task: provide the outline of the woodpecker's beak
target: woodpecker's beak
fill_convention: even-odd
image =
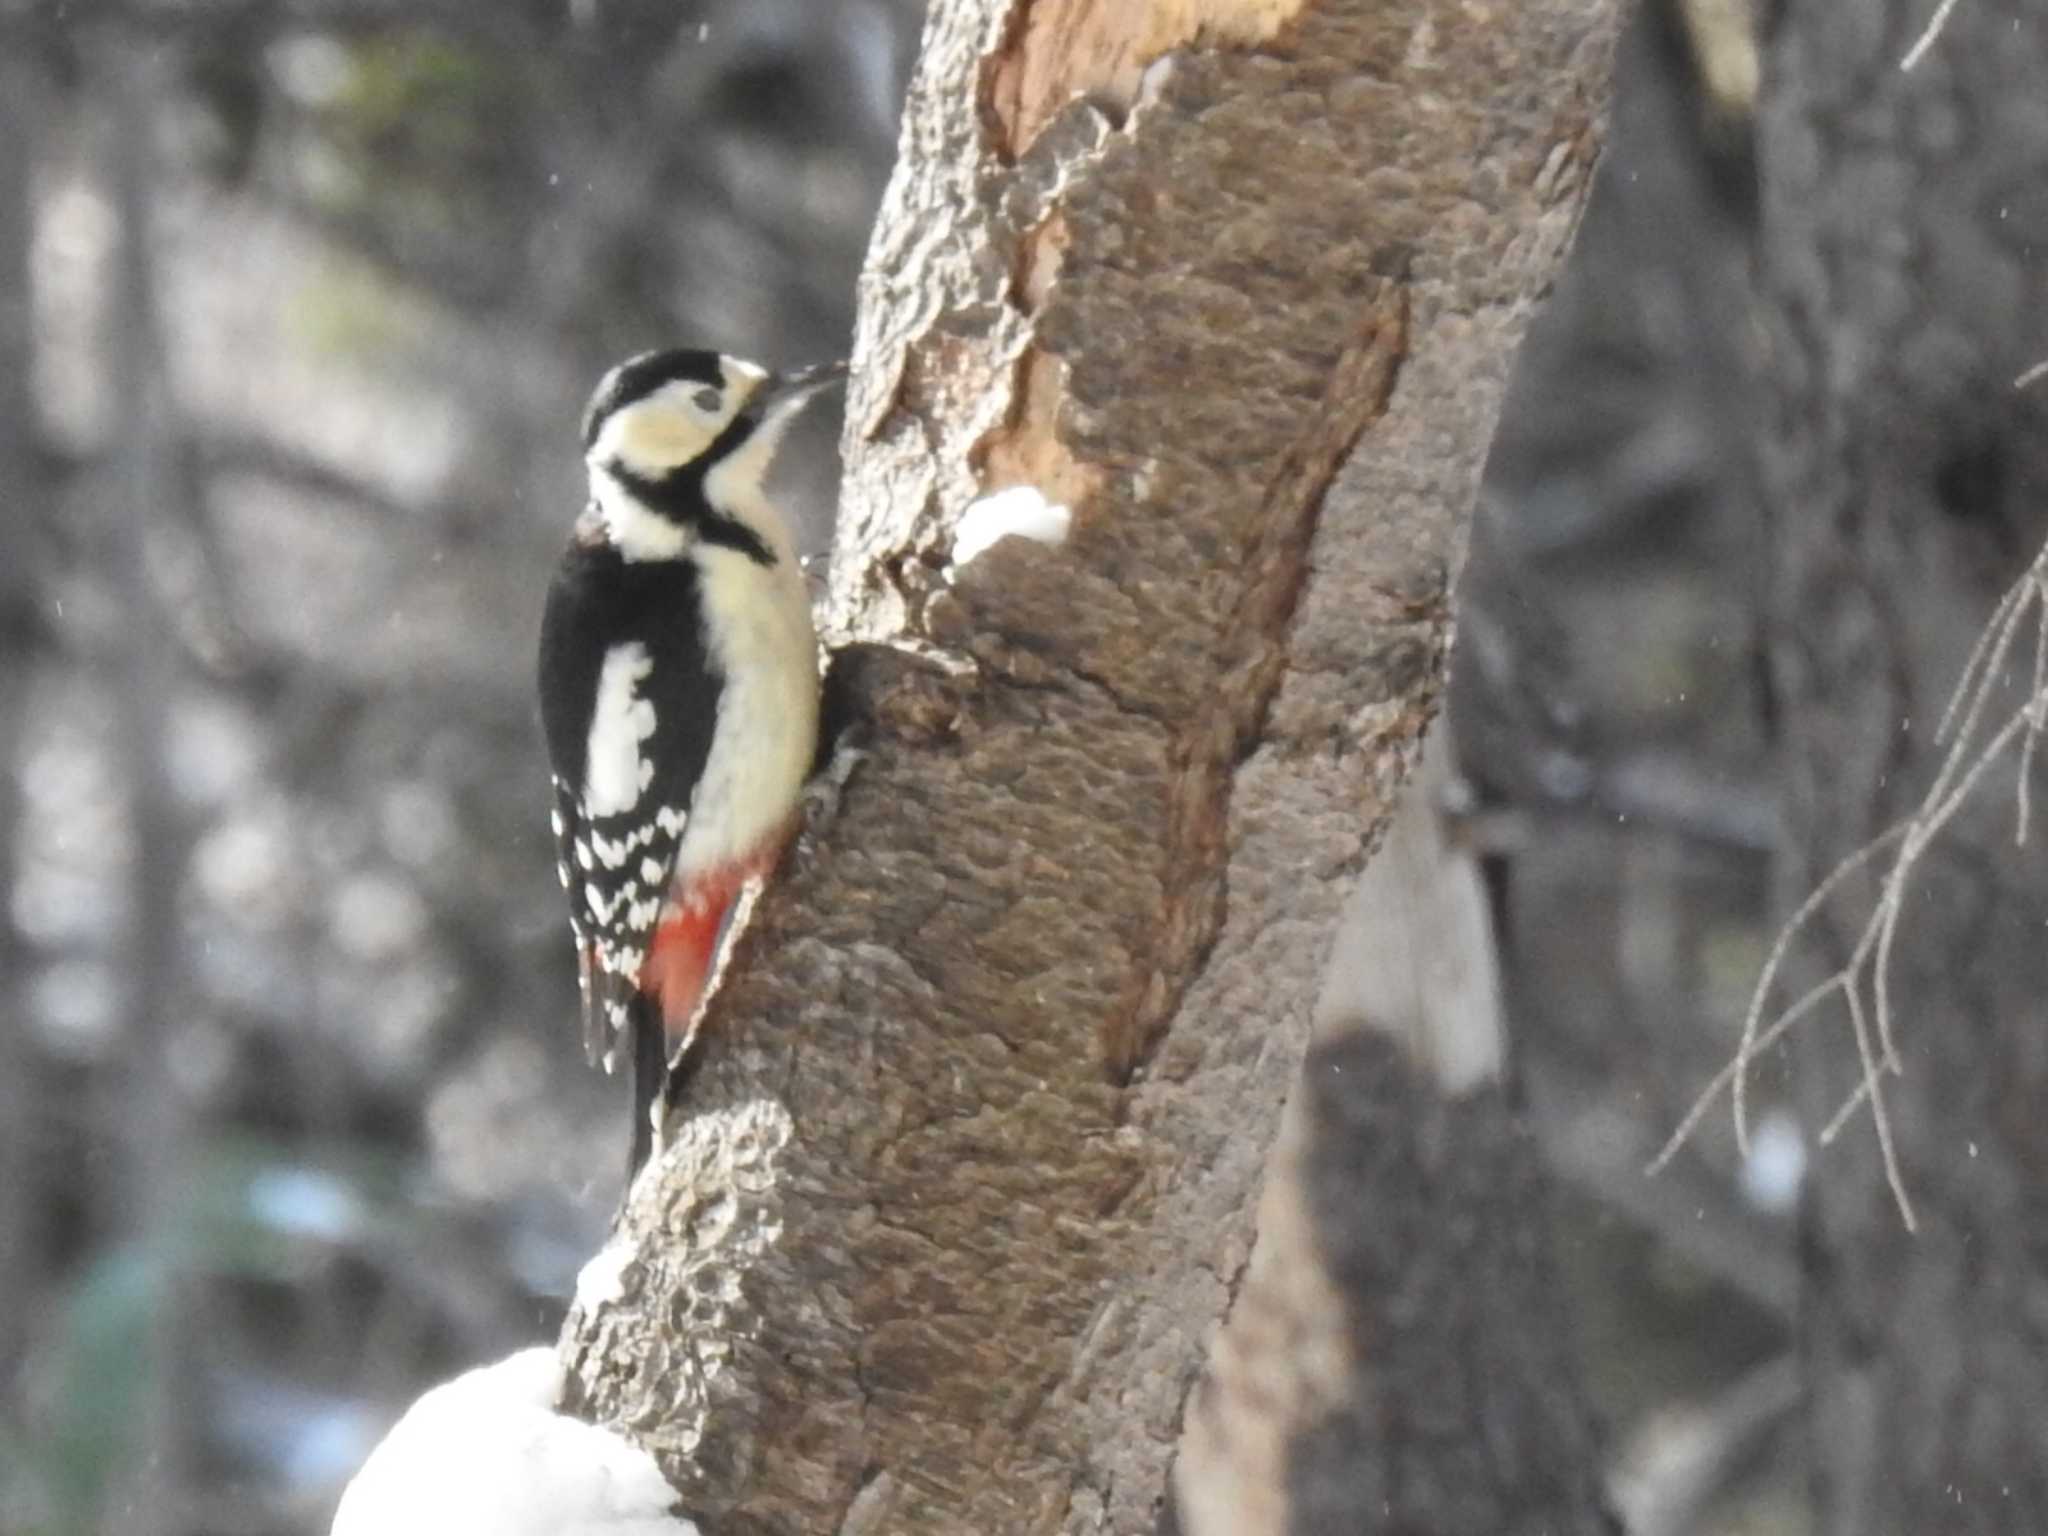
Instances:
[[[791,416],[819,392],[845,379],[848,370],[845,362],[837,361],[816,365],[784,374],[772,375],[759,386],[751,403],[758,409],[763,420],[780,419]]]

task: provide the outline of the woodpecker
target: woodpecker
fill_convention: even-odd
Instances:
[[[613,1071],[625,1043],[634,1068],[630,1180],[649,1155],[668,1070],[686,1046],[725,923],[746,884],[769,873],[795,829],[817,742],[820,680],[809,598],[790,527],[763,487],[781,437],[816,392],[844,372],[836,363],[781,378],[758,365],[707,350],[646,352],[613,368],[597,386],[581,428],[590,495],[548,590],[541,627],[538,674],[541,720],[553,775],[553,831],[578,954],[583,1037],[592,1060]]]

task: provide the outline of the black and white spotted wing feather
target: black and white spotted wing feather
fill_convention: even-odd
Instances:
[[[554,782],[558,874],[569,899],[571,928],[577,944],[584,1044],[590,1059],[611,1069],[618,1039],[632,1027],[640,971],[671,875],[686,813],[664,805],[662,820],[647,823],[630,816],[589,816],[576,790],[557,777]]]
[[[702,775],[716,720],[720,680],[700,634],[692,561],[626,561],[587,515],[548,592],[541,628],[540,693],[542,724],[554,772],[554,833],[578,951],[584,1040],[593,1060],[612,1065],[622,1036],[661,1026],[642,1009],[638,985],[649,942],[670,888],[693,787]],[[636,1061],[649,1042],[630,1039]]]

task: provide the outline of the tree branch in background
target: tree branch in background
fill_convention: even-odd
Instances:
[[[166,502],[187,488],[177,466],[172,403],[163,358],[151,246],[153,113],[161,101],[160,68],[135,38],[103,36],[94,57],[116,109],[110,145],[110,181],[119,222],[110,372],[117,441],[106,526],[126,621],[119,677],[132,832],[127,930],[124,1056],[130,1070],[111,1079],[103,1125],[120,1128],[114,1180],[102,1194],[122,1215],[114,1225],[137,1234],[154,1280],[144,1356],[137,1364],[140,1439],[129,1461],[115,1528],[136,1533],[185,1531],[191,1469],[192,1392],[196,1389],[180,1307],[183,1181],[188,1149],[179,1088],[172,1071],[183,985],[179,908],[184,842],[166,761],[167,722],[178,666],[155,568],[153,530],[160,519],[183,525],[191,519]]]
[[[1759,463],[1769,519],[1769,659],[1787,813],[1778,910],[1801,931],[1781,977],[1791,998],[1841,992],[1851,1028],[1798,1031],[1796,1086],[1801,1117],[1820,1132],[1868,1099],[1879,1136],[1842,1136],[1812,1167],[1802,1204],[1803,1285],[1798,1338],[1817,1531],[1827,1535],[2048,1529],[2048,1468],[2032,1426],[2048,1393],[2048,1315],[2039,1304],[2048,1234],[2048,1149],[2040,1114],[2048,1079],[2040,1025],[2048,962],[2040,931],[2048,874],[2037,848],[2017,846],[2010,800],[2043,715],[2038,556],[2048,535],[2048,402],[2010,386],[2048,347],[2048,204],[2030,195],[2048,155],[2040,82],[2048,75],[2048,31],[1987,0],[1953,6],[1909,72],[1895,67],[1932,7],[1892,0],[1857,15],[1801,0],[1776,20],[1759,117],[1763,196],[1759,273],[1770,342]],[[1893,827],[1888,870],[1865,863],[1826,906],[1805,902]],[[1924,141],[1914,124],[1949,122],[1969,153]],[[1965,678],[1957,736],[1941,727],[1959,676]],[[1995,612],[1979,666],[1970,654]]]
[[[0,50],[0,505],[12,510],[9,556],[0,562],[0,762],[0,1013],[11,1022],[0,1030],[0,1235],[0,1296],[27,1298],[36,1294],[39,1262],[31,1218],[41,1204],[36,1183],[48,1162],[35,1153],[30,1107],[39,1101],[37,1059],[24,1029],[27,951],[13,916],[19,849],[23,721],[32,679],[30,660],[41,647],[39,541],[26,531],[45,503],[34,431],[36,415],[31,387],[34,340],[30,258],[34,158],[43,85],[31,56]],[[0,1311],[0,1380],[13,1378],[30,1308],[19,1304]]]
[[[1911,881],[1933,843],[1970,802],[2007,752],[2018,747],[2018,770],[2014,785],[2014,846],[2025,846],[2032,812],[2030,785],[2032,761],[2048,716],[2048,549],[2041,550],[2003,597],[1979,635],[1933,734],[1944,748],[1931,782],[1909,815],[1848,853],[1807,895],[1780,929],[1751,997],[1736,1055],[1698,1096],[1679,1126],[1648,1167],[1653,1174],[1666,1167],[1725,1089],[1729,1093],[1737,1145],[1748,1152],[1747,1085],[1759,1055],[1837,995],[1843,1000],[1859,1065],[1859,1079],[1818,1134],[1822,1147],[1830,1144],[1867,1103],[1887,1182],[1901,1221],[1910,1233],[1918,1225],[1897,1156],[1881,1078],[1905,1075],[1892,999],[1894,955]],[[1765,1016],[1781,969],[1807,935],[1807,929],[1855,877],[1881,855],[1890,855],[1876,879],[1876,893],[1846,961],[1796,999]],[[2028,686],[1995,730],[1980,738],[1986,708],[2011,689],[2012,649],[2024,630],[2033,634]]]

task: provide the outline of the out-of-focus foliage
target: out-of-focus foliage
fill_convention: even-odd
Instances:
[[[0,862],[9,916],[0,934],[0,1530],[322,1531],[339,1485],[397,1411],[431,1381],[546,1334],[609,1212],[625,1153],[624,1098],[581,1063],[528,680],[542,586],[582,495],[575,421],[596,373],[627,351],[692,340],[787,364],[843,354],[865,232],[893,155],[896,109],[920,14],[913,0],[632,0],[123,4],[0,5]],[[821,464],[808,474],[811,548],[830,540]]]

